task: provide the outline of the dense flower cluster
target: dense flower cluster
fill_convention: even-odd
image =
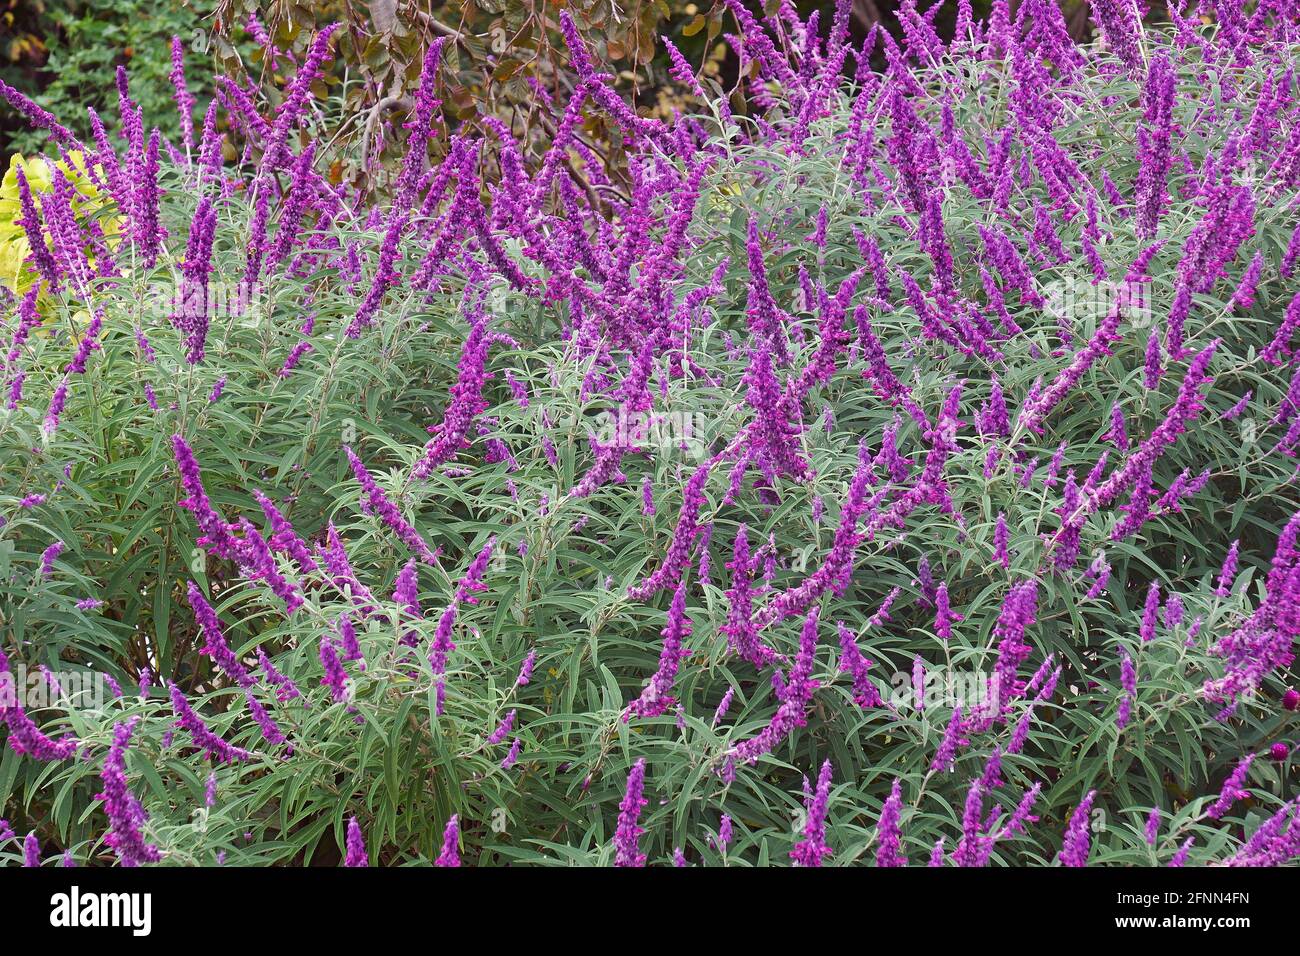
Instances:
[[[899,6],[900,36],[878,25],[852,45],[848,0],[828,20],[726,0],[727,40],[743,64],[738,88],[719,96],[674,46],[671,69],[698,109],[668,121],[624,102],[600,68],[601,52],[566,9],[557,14],[577,82],[562,94],[529,77],[553,118],[541,140],[490,116],[473,136],[444,107],[444,39],[429,48],[399,123],[379,122],[400,157],[389,197],[362,197],[346,183],[315,103],[338,27],[289,59],[253,20],[252,35],[290,79],[274,96],[223,77],[198,129],[179,53],[169,77],[185,120],[179,145],[146,128],[124,69],[119,75],[120,142],[93,115],[88,143],[8,86],[0,93],[61,157],[15,172],[14,217],[30,253],[0,311],[0,560],[0,720],[25,792],[42,805],[41,773],[98,777],[96,805],[72,813],[76,857],[107,863],[267,862],[502,863],[725,864],[746,858],[819,865],[1180,864],[1282,865],[1300,858],[1295,648],[1300,636],[1300,368],[1297,364],[1300,150],[1296,4],[1175,3],[1159,29],[1130,0],[1093,0],[1099,43],[1077,46],[1054,2],[996,3],[984,24],[961,2],[952,39],[912,0]],[[112,670],[107,700],[88,705],[68,691],[64,670]],[[0,859],[39,861],[55,830],[24,839],[0,820]],[[87,217],[73,169],[84,169],[105,209]],[[254,299],[247,313],[225,315],[218,298],[230,287]],[[1136,822],[1093,829],[1097,812]],[[794,833],[774,786],[801,815]],[[141,308],[161,283],[166,308]]]

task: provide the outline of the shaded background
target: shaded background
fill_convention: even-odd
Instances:
[[[316,90],[321,134],[345,145],[344,158],[329,174],[371,193],[384,191],[405,141],[402,132],[426,48],[440,35],[448,38],[441,75],[445,131],[474,127],[477,118],[489,114],[509,122],[534,156],[546,149],[553,126],[552,113],[539,99],[538,88],[564,102],[573,84],[558,27],[558,11],[568,8],[601,61],[642,112],[665,116],[690,106],[690,96],[670,80],[663,36],[672,40],[708,80],[732,92],[733,110],[746,109],[738,61],[724,38],[736,25],[720,0],[450,0],[77,0],[0,0],[0,78],[30,95],[80,135],[90,135],[86,107],[95,107],[111,132],[118,126],[115,70],[122,64],[130,71],[132,96],[143,109],[145,121],[175,143],[179,128],[169,80],[172,35],[182,37],[189,87],[197,96],[195,123],[200,124],[217,73],[258,89],[269,114],[318,28],[335,21],[345,24],[333,41],[333,72]],[[856,46],[877,22],[901,38],[894,0],[852,0],[851,28]],[[0,156],[41,151],[45,143],[0,102]],[[584,140],[618,170],[622,136],[594,117],[584,126]],[[1069,29],[1081,42],[1090,36],[1092,25],[1086,0],[1062,0]],[[803,16],[820,10],[820,34],[828,32],[835,0],[807,0],[793,4]],[[254,15],[284,56],[268,57],[253,37],[249,16]],[[227,160],[234,161],[245,144],[228,120],[222,111]],[[943,0],[935,23],[942,35],[951,35],[957,0]],[[754,14],[775,16],[780,0],[746,0]],[[986,17],[992,0],[971,0],[976,16]],[[934,6],[932,0],[918,0],[922,13]]]

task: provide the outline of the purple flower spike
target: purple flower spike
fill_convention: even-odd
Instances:
[[[443,848],[439,856],[435,861],[435,865],[441,867],[461,867],[461,862],[458,850],[460,832],[458,815],[453,814],[445,825]]]
[[[638,699],[630,704],[624,715],[625,721],[632,717],[652,717],[661,715],[676,703],[676,699],[672,694],[680,665],[688,653],[682,642],[691,634],[691,623],[685,612],[685,584],[678,584],[668,615],[668,624],[662,631],[663,640],[658,670],[652,676]]]
[[[1091,807],[1096,794],[1096,790],[1091,790],[1073,811],[1067,827],[1064,843],[1059,858],[1064,867],[1085,867],[1089,856],[1090,846]]]
[[[1255,756],[1252,752],[1240,761],[1226,780],[1217,799],[1206,811],[1206,816],[1216,820],[1222,817],[1237,799],[1243,799],[1249,796],[1249,792],[1242,789]]]
[[[105,840],[115,851],[120,865],[127,867],[160,862],[162,855],[156,846],[146,842],[141,831],[148,818],[140,803],[130,791],[125,771],[125,755],[139,718],[135,717],[124,723],[115,723],[113,729],[113,743],[105,760],[100,774],[104,789],[98,796],[104,803],[104,809],[109,821],[109,832]]]
[[[419,533],[404,517],[388,497],[377,485],[362,462],[349,447],[345,446],[344,450],[357,481],[363,489],[365,506],[390,528],[410,550],[428,564],[436,564],[436,557]]]
[[[361,829],[356,816],[352,816],[348,823],[346,837],[346,854],[344,863],[345,867],[369,867],[369,860]]]
[[[639,852],[638,841],[644,830],[637,825],[640,814],[648,801],[643,796],[645,769],[645,759],[637,760],[629,774],[624,798],[621,803],[617,827],[614,839],[615,855],[615,867],[644,867],[647,859],[646,855]]]
[[[253,755],[244,749],[232,745],[211,731],[192,708],[185,696],[175,684],[171,682],[169,689],[172,705],[177,717],[176,726],[190,734],[194,746],[205,753],[208,758],[220,763],[230,763],[249,760]]]
[[[883,805],[876,829],[877,848],[876,863],[877,867],[902,867],[907,865],[907,859],[902,850],[902,835],[899,826],[902,805],[900,781],[895,777],[889,797]]]
[[[802,839],[798,841],[790,852],[790,856],[797,865],[807,867],[820,867],[824,859],[831,855],[832,851],[825,841],[826,816],[832,771],[832,764],[827,760],[822,764],[815,791],[805,802],[805,822]]]

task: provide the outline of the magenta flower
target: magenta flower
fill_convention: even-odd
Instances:
[[[55,541],[42,551],[41,560],[40,573],[43,578],[48,578],[52,576],[54,571],[54,562],[66,548],[61,541]]]
[[[840,671],[851,675],[854,702],[860,707],[865,708],[881,706],[883,702],[876,687],[867,674],[872,662],[863,656],[852,633],[842,622],[838,622],[837,626],[841,650],[839,665]]]
[[[252,691],[245,691],[246,704],[263,737],[269,745],[274,746],[287,743],[287,738],[276,722],[270,715],[263,704],[253,695]],[[293,748],[290,744],[286,749],[288,753],[292,754]]]
[[[503,741],[513,728],[517,712],[513,708],[501,721],[495,729],[488,737],[486,743],[489,745],[494,745]]]
[[[1096,794],[1096,790],[1090,790],[1073,812],[1068,823],[1063,846],[1058,857],[1064,867],[1085,867],[1089,856],[1090,844],[1091,807]]]
[[[629,774],[624,798],[621,803],[614,843],[615,851],[615,867],[645,867],[647,856],[639,852],[638,841],[644,830],[637,825],[640,814],[648,801],[643,797],[645,770],[645,759],[637,760]]]
[[[210,729],[192,708],[189,702],[176,684],[168,684],[173,709],[177,717],[175,726],[186,731],[190,736],[195,747],[204,752],[205,756],[219,763],[231,763],[250,760],[253,755],[246,750],[232,745],[214,733]]]
[[[468,566],[464,575],[458,583],[455,596],[457,601],[476,606],[478,600],[475,593],[487,590],[483,580],[488,567],[496,542],[495,536],[489,538]]]
[[[963,727],[962,716],[962,708],[958,705],[953,711],[945,730],[944,735],[929,768],[937,772],[945,772],[951,769],[959,746],[962,746],[970,742],[960,736]]]
[[[805,820],[802,839],[797,842],[789,854],[797,865],[807,867],[820,867],[823,861],[833,853],[825,840],[826,814],[830,788],[832,769],[831,761],[826,760],[821,767],[815,791],[807,796],[805,803]]]
[[[349,818],[346,836],[346,853],[344,863],[345,867],[369,867],[369,860],[361,829],[355,815]]]
[[[644,600],[660,590],[676,587],[690,559],[690,551],[700,527],[699,514],[706,501],[704,490],[716,459],[710,459],[695,469],[683,490],[682,503],[672,541],[659,568],[629,590],[629,596],[635,600]]]
[[[1158,836],[1161,819],[1161,812],[1158,807],[1152,809],[1146,820],[1144,831],[1146,841],[1149,845],[1154,847]]]
[[[519,757],[522,746],[522,739],[519,737],[515,737],[508,751],[507,755],[502,761],[500,765],[502,770],[508,770],[515,765]]]
[[[187,597],[204,642],[200,652],[209,657],[220,671],[242,688],[249,688],[256,682],[243,663],[230,647],[225,638],[215,611],[208,603],[195,583],[190,580],[187,590]]]
[[[53,289],[59,288],[59,270],[55,260],[46,243],[42,220],[35,203],[23,166],[16,166],[15,169],[22,217],[15,220],[15,224],[22,226],[31,249],[31,260],[41,278]]]
[[[952,624],[965,620],[963,615],[951,611],[947,586],[946,582],[940,584],[936,594],[935,604],[936,608],[935,627],[936,634],[946,640],[952,637]]]
[[[173,448],[181,481],[187,497],[177,504],[191,511],[202,534],[197,543],[221,558],[234,559],[241,547],[231,533],[231,527],[213,507],[204,489],[199,468],[189,445],[180,434],[172,436]]]
[[[149,818],[136,798],[130,791],[125,770],[125,754],[139,717],[135,717],[126,722],[113,724],[113,742],[100,773],[104,790],[96,797],[103,801],[105,813],[109,821],[109,832],[104,840],[114,850],[121,866],[132,867],[161,861],[162,855],[156,846],[145,841],[142,829]]]
[[[268,684],[274,688],[277,700],[283,703],[296,698],[300,698],[301,694],[295,682],[279,671],[271,660],[259,645],[256,650],[260,666]]]
[[[353,603],[358,606],[363,617],[373,609],[369,606],[374,600],[368,589],[359,581],[350,563],[346,549],[332,522],[327,524],[326,540],[324,545],[317,545],[317,553],[336,588],[352,595]]]
[[[994,560],[1001,564],[1004,570],[1008,570],[1010,565],[1010,556],[1008,551],[1009,537],[1009,532],[1004,512],[999,512],[995,525],[994,548]]]
[[[783,364],[789,359],[786,337],[786,325],[792,318],[777,306],[769,288],[757,219],[751,217],[748,224],[746,249],[751,280],[749,288],[749,302],[747,312],[749,325],[762,343],[758,351],[761,355],[773,356]]]
[[[1194,842],[1195,837],[1188,837],[1181,845],[1179,849],[1171,859],[1168,865],[1170,867],[1180,867],[1184,866],[1188,858],[1190,850]]]
[[[1137,134],[1140,169],[1136,187],[1137,222],[1139,234],[1148,238],[1155,233],[1167,198],[1166,183],[1171,161],[1172,112],[1175,99],[1176,77],[1167,57],[1162,53],[1152,57],[1143,93],[1144,124]],[[1107,9],[1117,11],[1125,0],[1106,0]],[[1146,267],[1135,264],[1129,272],[1141,274]],[[1121,35],[1129,36],[1129,29],[1120,28]],[[1132,68],[1135,64],[1129,60],[1126,65]]]
[[[1121,649],[1121,684],[1124,694],[1120,701],[1116,721],[1117,728],[1122,729],[1127,725],[1130,719],[1137,689],[1137,682],[1136,669],[1132,658],[1125,650]]]
[[[1262,252],[1256,252],[1232,297],[1231,304],[1236,309],[1244,311],[1249,310],[1254,305],[1257,289],[1264,263],[1264,258]]]
[[[33,128],[44,131],[58,143],[62,145],[76,144],[76,139],[70,130],[58,123],[54,116],[19,91],[0,80],[0,97]]]
[[[1159,582],[1151,581],[1146,596],[1139,634],[1142,643],[1150,642],[1154,637],[1156,631],[1160,602]]]
[[[962,836],[952,855],[953,862],[960,867],[982,867],[986,865],[995,841],[995,835],[982,832],[986,829],[982,817],[985,788],[982,779],[974,779],[968,789],[962,820]]]
[[[796,728],[806,725],[808,711],[819,682],[811,677],[815,659],[819,610],[815,606],[808,614],[801,632],[799,652],[779,695],[781,702],[769,723],[759,734],[736,745],[728,752],[726,769],[732,767],[736,761],[756,763],[759,757],[770,752]]]
[[[515,684],[516,687],[521,687],[529,684],[531,679],[537,658],[537,653],[536,649],[530,649],[521,665]]]
[[[633,716],[642,717],[659,716],[676,704],[676,698],[672,695],[678,671],[688,652],[681,642],[691,634],[691,623],[685,612],[685,586],[679,583],[675,591],[668,615],[667,626],[660,632],[663,638],[658,668],[638,698],[629,705],[623,716],[625,722]]]
[[[409,220],[407,215],[403,213],[391,217],[381,248],[376,273],[370,289],[358,308],[351,322],[344,332],[348,338],[357,338],[363,329],[368,328],[388,291],[400,283],[401,275],[394,265],[398,255],[399,246]]]
[[[1237,570],[1239,540],[1234,539],[1224,559],[1216,584],[1214,592],[1217,596],[1226,597],[1230,594]]]
[[[1159,334],[1153,331],[1148,340],[1145,357],[1143,384],[1146,389],[1151,390],[1157,388],[1162,373],[1160,341]]]
[[[441,867],[459,867],[461,862],[458,850],[460,832],[458,815],[453,814],[448,820],[444,830],[444,838],[442,850],[434,865]]]
[[[728,814],[723,814],[720,820],[719,827],[716,839],[714,843],[720,853],[725,854],[727,846],[731,843],[733,835],[733,826],[732,819]]]
[[[435,676],[440,676],[445,672],[450,652],[454,650],[456,646],[451,637],[457,613],[457,603],[453,602],[444,611],[440,617],[435,632],[435,636],[431,646],[429,658],[431,667]]]
[[[1300,326],[1300,292],[1297,292],[1290,302],[1284,314],[1283,320],[1270,343],[1260,354],[1261,358],[1273,364],[1281,364],[1293,354],[1290,343],[1296,331]]]
[[[1003,602],[999,617],[994,629],[994,636],[999,639],[994,676],[994,700],[1004,707],[1024,692],[1025,686],[1017,677],[1018,668],[1032,652],[1032,647],[1025,642],[1025,632],[1035,621],[1037,596],[1037,581],[1029,580],[1013,585]]]
[[[728,605],[727,622],[719,629],[727,636],[729,649],[760,668],[774,656],[772,650],[762,643],[754,618],[753,604],[756,592],[753,587],[754,566],[751,559],[746,526],[742,524],[737,530],[733,551],[733,559],[725,566],[732,571],[732,587],[727,591]]]
[[[55,740],[45,735],[28,716],[13,690],[16,685],[7,655],[0,648],[0,720],[9,725],[8,744],[13,753],[29,756],[36,761],[49,762],[69,759],[77,753],[80,741],[70,736]]]
[[[428,564],[435,564],[437,559],[417,530],[406,520],[388,497],[377,485],[363,464],[349,446],[343,447],[357,481],[364,491],[363,507],[374,514],[395,533],[410,550]]]
[[[896,777],[893,782],[890,795],[883,805],[876,827],[876,866],[881,867],[902,867],[907,865],[907,860],[902,847],[902,835],[899,826],[902,805],[900,782]]]
[[[1020,413],[1019,425],[1036,433],[1042,432],[1042,424],[1048,415],[1076,385],[1086,371],[1102,356],[1110,354],[1110,346],[1122,338],[1116,334],[1122,311],[1114,308],[1099,325],[1094,335],[1085,346],[1075,353],[1069,365],[1061,371],[1051,383],[1033,398],[1027,401]]]
[[[412,470],[412,478],[426,479],[436,468],[450,460],[469,444],[466,436],[471,422],[487,405],[481,395],[485,384],[492,374],[485,370],[491,339],[487,333],[485,319],[471,316],[471,329],[462,349],[457,381],[451,390],[450,400],[440,424],[431,429],[435,437],[426,444],[423,454]]]
[[[311,551],[295,531],[291,523],[280,510],[275,503],[259,490],[254,489],[252,493],[262,509],[272,534],[268,541],[269,548],[274,552],[287,554],[292,557],[302,573],[318,571],[319,566],[312,556]]]
[[[841,508],[840,520],[835,532],[830,551],[826,554],[820,567],[796,587],[778,594],[756,617],[756,623],[762,627],[803,613],[820,597],[827,592],[842,594],[850,580],[857,547],[868,535],[858,529],[859,522],[866,516],[873,513],[887,491],[882,490],[869,497],[868,490],[873,481],[871,471],[872,463],[865,453],[865,447],[860,447],[858,467],[849,485],[848,496]],[[941,465],[941,455],[938,461],[927,460],[927,468],[914,495],[899,500],[894,514],[902,514],[902,509],[912,507],[941,484],[933,474]]]
[[[335,702],[351,701],[351,692],[347,675],[338,654],[338,650],[334,642],[327,637],[320,640],[318,655],[323,671],[321,682],[323,686],[328,687]]]
[[[1249,797],[1249,792],[1241,788],[1246,781],[1250,767],[1256,755],[1252,753],[1243,758],[1237,765],[1225,781],[1218,797],[1215,801],[1205,812],[1210,819],[1219,819],[1239,799],[1243,799]]]

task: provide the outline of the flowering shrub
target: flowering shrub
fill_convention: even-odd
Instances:
[[[2,91],[61,150],[83,150],[123,226],[113,237],[68,205],[66,183],[35,196],[18,180],[35,284],[6,312],[0,452],[0,598],[7,746],[0,767],[3,859],[119,863],[1026,865],[1281,864],[1300,855],[1292,750],[1297,728],[1293,646],[1300,629],[1300,515],[1295,486],[1300,384],[1294,361],[1300,125],[1292,74],[1299,20],[1290,4],[1175,9],[1168,30],[1145,28],[1126,4],[1095,4],[1103,44],[1071,46],[1055,5],[1034,0],[975,24],[964,3],[950,44],[908,3],[901,45],[880,29],[849,50],[844,2],[822,34],[786,10],[763,22],[729,0],[753,115],[734,115],[728,98],[668,125],[640,116],[612,93],[567,16],[563,28],[581,83],[557,111],[555,147],[528,167],[500,124],[493,142],[454,136],[440,165],[425,168],[440,47],[426,60],[408,126],[408,155],[390,202],[368,208],[324,178],[330,143],[315,140],[306,91],[330,54],[323,30],[273,113],[229,94],[221,102],[264,143],[259,162],[222,166],[214,106],[188,152],[145,132],[121,76],[122,142],[77,143],[54,117]],[[574,133],[589,110],[623,127],[637,187],[624,203],[604,189],[601,162]]]

